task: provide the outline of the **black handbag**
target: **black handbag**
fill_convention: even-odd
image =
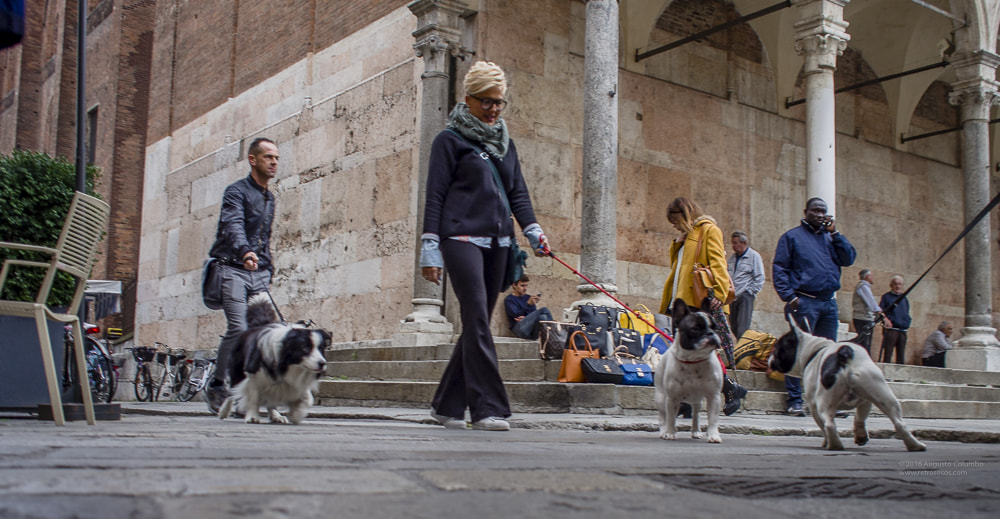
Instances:
[[[603,357],[612,357],[614,349],[614,339],[612,330],[617,322],[617,308],[595,305],[587,303],[578,307],[577,323],[581,325],[583,330],[594,349],[600,351]]]
[[[202,296],[204,305],[210,309],[215,310],[222,309],[223,303],[221,265],[218,259],[214,258],[209,258],[203,263],[202,282]]]
[[[612,329],[612,335],[614,342],[614,349],[617,350],[622,347],[626,347],[628,353],[636,357],[641,357],[643,353],[642,337],[638,331],[633,329],[616,327]]]
[[[615,358],[602,358],[598,359],[590,358],[584,358],[581,362],[581,366],[586,382],[591,383],[601,383],[620,384],[623,380],[625,374]]]
[[[612,357],[613,350],[610,330],[598,326],[594,326],[578,323],[576,325],[583,335],[585,335],[591,346],[595,350],[599,352],[602,357]],[[574,344],[578,348],[582,347],[582,344]]]

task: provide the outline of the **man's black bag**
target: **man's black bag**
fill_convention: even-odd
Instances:
[[[215,258],[209,258],[204,263],[202,277],[202,292],[203,302],[208,309],[217,310],[222,309],[223,304],[221,267],[219,261]]]

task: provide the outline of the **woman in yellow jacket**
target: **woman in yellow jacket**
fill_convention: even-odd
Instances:
[[[712,288],[711,316],[714,330],[719,337],[726,359],[725,366],[734,367],[733,342],[726,316],[728,299],[733,290],[728,271],[722,232],[713,218],[704,214],[698,204],[684,197],[678,197],[668,206],[667,219],[681,234],[672,242],[670,252],[671,268],[663,290],[660,313],[668,313],[673,301],[679,298],[695,310],[700,306],[701,301],[696,301],[693,273],[696,265],[708,267],[715,278]],[[727,375],[724,379],[723,392],[726,398],[725,414],[730,415],[739,408],[741,399],[746,396],[746,389],[733,381]]]

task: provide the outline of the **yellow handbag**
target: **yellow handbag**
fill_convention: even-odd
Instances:
[[[656,329],[648,323],[655,323],[655,316],[645,305],[640,304],[635,307],[635,314],[626,310],[619,315],[619,324],[621,328],[629,328],[637,331],[642,336],[651,333],[656,333]],[[638,318],[640,317],[646,321],[646,322]]]

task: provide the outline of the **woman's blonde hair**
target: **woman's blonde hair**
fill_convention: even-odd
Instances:
[[[678,224],[686,234],[693,230],[694,223],[703,213],[699,205],[695,202],[684,197],[677,197],[669,205],[667,210],[668,220],[672,214],[678,219]]]
[[[499,87],[501,95],[506,95],[507,84],[503,70],[493,62],[477,61],[471,67],[464,79],[463,84],[467,95],[476,95],[495,87]]]

